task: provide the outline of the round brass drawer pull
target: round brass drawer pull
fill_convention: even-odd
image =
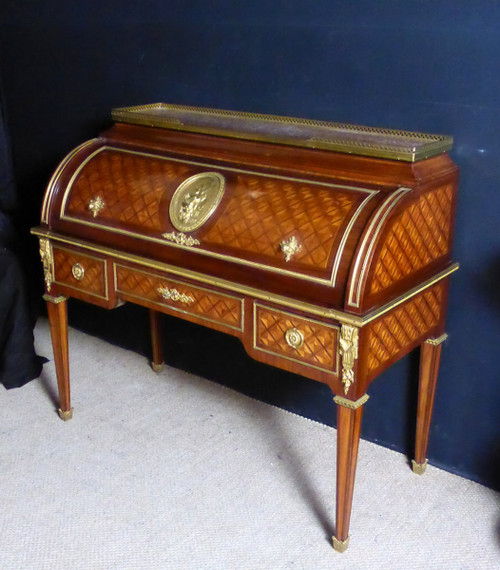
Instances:
[[[289,328],[285,333],[285,339],[288,345],[293,348],[297,350],[303,345],[304,341],[304,337],[301,331],[296,328]]]
[[[85,275],[85,271],[83,267],[83,266],[78,263],[75,263],[72,268],[72,273],[74,278],[79,281],[83,279]]]
[[[194,298],[188,295],[181,293],[175,288],[170,289],[165,287],[158,287],[157,291],[165,300],[169,300],[175,302],[179,302],[189,304],[194,302]]]

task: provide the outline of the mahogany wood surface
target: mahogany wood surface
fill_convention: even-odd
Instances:
[[[458,170],[446,153],[413,163],[148,127],[119,124],[70,153],[57,170],[47,190],[40,227],[32,231],[40,237],[47,295],[52,299],[63,294],[110,309],[128,301],[149,309],[153,369],[163,363],[160,313],[169,314],[238,337],[252,358],[329,385],[337,403],[337,442],[336,549],[347,547],[363,406],[369,384],[386,369],[416,347],[422,344],[415,459],[421,465],[425,460],[441,347],[424,342],[444,334],[449,277],[451,271]],[[225,178],[225,193],[206,222],[188,233],[192,243],[168,241],[177,231],[169,208],[173,197],[187,178],[206,172],[216,172]],[[49,303],[48,307],[62,414],[71,414],[66,302]],[[281,242],[297,237],[299,245],[287,260]],[[102,204],[96,209],[91,205],[98,197]]]
[[[159,312],[151,309],[150,308],[149,313],[150,330],[152,349],[152,366],[155,371],[159,369],[164,363],[162,342],[163,338],[161,324],[161,316]]]
[[[205,157],[215,160],[222,160],[228,163],[251,165],[279,172],[285,170],[291,172],[302,173],[313,178],[325,177],[336,180],[357,181],[363,183],[381,184],[390,188],[395,185],[409,185],[413,186],[417,183],[427,183],[446,174],[458,171],[456,167],[446,153],[415,163],[380,159],[307,148],[291,147],[285,145],[234,139],[118,123],[101,135],[106,142],[119,143],[134,148],[146,148],[162,152],[167,151],[190,157]]]
[[[419,385],[416,430],[415,457],[415,462],[422,466],[426,461],[430,426],[432,414],[440,360],[442,344],[436,346],[428,342],[424,342],[421,347]]]
[[[343,542],[349,538],[349,528],[354,488],[360,433],[363,410],[363,406],[353,410],[341,405],[337,405],[337,484],[336,507],[336,529],[335,536],[337,540]]]
[[[70,413],[71,409],[70,386],[69,351],[68,342],[67,299],[61,300],[56,298],[53,300],[47,296],[47,308],[50,326],[51,335],[56,371],[59,396],[60,410],[64,413]]]

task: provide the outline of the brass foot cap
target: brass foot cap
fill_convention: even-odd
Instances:
[[[332,537],[333,547],[337,552],[344,552],[347,548],[349,544],[349,536],[346,540],[342,541],[338,540],[335,536]]]
[[[63,421],[67,421],[73,418],[73,408],[68,409],[70,410],[64,411],[60,408],[59,407],[58,412],[60,417]]]
[[[162,371],[164,369],[165,365],[162,361],[162,363],[158,363],[152,362],[151,365],[153,371],[157,373]]]
[[[420,475],[424,474],[425,471],[427,466],[428,460],[426,459],[424,463],[418,463],[414,460],[412,460],[412,469],[414,473]]]

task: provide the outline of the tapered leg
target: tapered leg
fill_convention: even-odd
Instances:
[[[57,297],[53,297],[49,295],[44,295],[44,299],[46,300],[52,341],[59,395],[60,407],[58,411],[61,418],[66,421],[72,418],[72,409],[70,403],[70,386],[69,363],[68,340],[67,311],[67,298],[63,296]]]
[[[159,372],[164,368],[164,364],[162,344],[161,324],[160,320],[161,314],[157,311],[151,309],[149,312],[150,320],[150,329],[152,348],[152,360],[151,364],[152,368],[155,372]]]
[[[428,339],[421,347],[419,388],[416,430],[415,459],[412,462],[412,468],[415,473],[420,474],[424,473],[427,463],[426,457],[428,444],[430,425],[432,415],[441,351],[442,343],[447,337],[447,335],[443,335],[437,339]]]
[[[349,527],[351,512],[358,452],[363,406],[369,396],[365,396],[354,402],[338,396],[334,398],[337,405],[337,415],[338,419],[337,432],[337,482],[336,505],[336,532],[333,538],[333,548],[341,553],[346,550],[349,540]]]

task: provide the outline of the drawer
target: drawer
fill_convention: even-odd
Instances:
[[[117,292],[125,294],[133,299],[151,302],[160,306],[167,307],[172,311],[194,316],[200,319],[238,331],[243,331],[243,298],[223,293],[213,291],[207,288],[168,277],[164,277],[137,269],[115,264],[115,280]]]
[[[54,245],[52,250],[53,260],[54,282],[56,283],[101,299],[108,300],[108,288],[105,259],[93,255],[85,254],[58,246]]]
[[[334,374],[338,374],[338,336],[339,330],[337,326],[325,324],[314,320],[271,308],[255,303],[254,308],[254,349],[314,368]]]

